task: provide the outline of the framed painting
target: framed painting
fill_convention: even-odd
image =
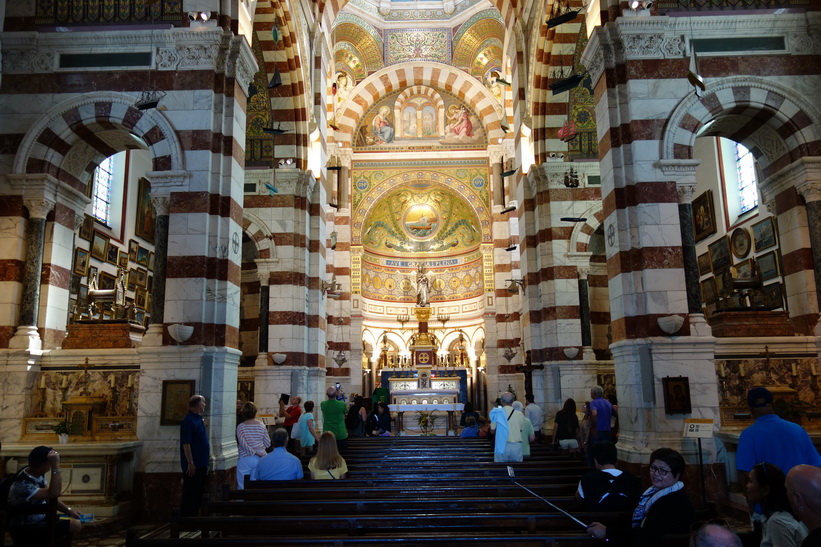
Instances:
[[[153,288],[153,276],[151,275],[149,275],[147,281],[147,288],[150,290],[154,289]]]
[[[135,307],[143,310],[147,309],[148,295],[148,291],[142,288],[137,288],[135,292]]]
[[[762,281],[772,279],[780,275],[777,256],[774,250],[767,253],[757,258],[757,259]]]
[[[698,256],[697,261],[698,265],[699,275],[703,276],[712,273],[712,269],[711,265],[709,251]]]
[[[664,377],[662,379],[664,400],[665,414],[690,414],[692,411],[689,384],[689,377]]]
[[[90,280],[96,277],[98,272],[98,268],[94,266],[89,266],[88,270],[87,277]]]
[[[81,276],[86,276],[88,272],[89,264],[89,252],[86,250],[78,247],[75,248],[73,273],[75,273]]]
[[[783,288],[781,282],[776,282],[763,286],[763,306],[774,309],[783,308]]]
[[[118,265],[119,253],[119,247],[110,243],[109,244],[107,254],[106,262],[116,266]]]
[[[147,270],[141,268],[137,268],[134,270],[135,274],[135,284],[137,287],[146,288],[147,286]]]
[[[702,302],[707,303],[715,301],[717,297],[717,291],[716,282],[714,277],[711,277],[700,282],[701,291],[702,295]]]
[[[149,257],[150,253],[149,250],[144,248],[145,247],[139,246],[137,254],[137,261],[136,259],[137,264],[144,266],[148,268],[149,261]]]
[[[83,306],[86,304],[88,291],[88,286],[80,284],[78,292],[78,305]]]
[[[91,256],[96,259],[105,262],[108,256],[108,249],[110,241],[110,238],[98,231],[95,231],[92,239],[91,248]]]
[[[156,214],[150,199],[150,184],[148,180],[144,178],[140,178],[138,186],[137,205],[137,212],[135,222],[135,234],[139,237],[154,245],[155,235]]]
[[[162,384],[162,391],[160,425],[163,426],[178,426],[182,421],[188,412],[188,404],[190,399],[194,394],[195,384],[195,380],[164,380]]]
[[[116,276],[104,271],[100,272],[98,284],[99,289],[104,290],[111,290],[115,288],[116,284]]]
[[[81,281],[81,275],[72,275],[71,277],[69,290],[70,294],[75,295],[79,292]]]
[[[138,254],[139,244],[136,240],[129,240],[128,251],[128,260],[136,263]]]
[[[151,272],[153,272],[154,268],[155,254],[153,251],[149,253],[149,255],[147,269]]]
[[[776,241],[775,228],[772,217],[770,217],[752,225],[752,229],[754,241],[754,248],[756,253],[776,245]]]
[[[734,256],[740,259],[745,258],[750,252],[752,245],[750,234],[745,228],[739,227],[733,231],[730,240],[731,249]]]
[[[722,237],[709,244],[708,248],[713,272],[718,272],[731,264],[731,256],[729,243],[727,237]]]
[[[78,232],[78,237],[87,241],[91,241],[94,231],[94,218],[89,215],[84,215],[83,221]]]
[[[130,268],[128,274],[127,286],[127,290],[132,291],[136,290],[136,284],[138,276],[136,268]]]
[[[739,278],[753,278],[753,263],[752,259],[747,259],[736,264],[735,263],[736,275]]]
[[[127,270],[128,266],[128,252],[121,250],[119,250],[118,259],[118,266],[120,269]]]
[[[708,190],[693,200],[692,205],[693,222],[695,241],[698,242],[715,233],[716,233],[716,224],[712,192]]]

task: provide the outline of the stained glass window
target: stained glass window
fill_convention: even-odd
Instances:
[[[742,214],[754,209],[758,206],[758,197],[754,159],[752,153],[745,147],[739,143],[735,143],[736,165],[738,178],[739,200]]]
[[[94,175],[92,202],[92,214],[97,220],[109,226],[111,198],[111,193],[113,177],[113,156],[103,160],[95,170]]]

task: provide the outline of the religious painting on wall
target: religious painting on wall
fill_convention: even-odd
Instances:
[[[95,231],[93,237],[91,245],[91,256],[94,258],[104,262],[107,258],[107,256],[110,238],[102,233]]]
[[[666,377],[662,379],[665,410],[665,414],[687,414],[692,413],[689,383],[689,377]]]
[[[139,237],[153,244],[155,239],[155,234],[156,214],[150,200],[150,184],[148,180],[144,178],[140,178],[138,186],[137,203],[137,212],[135,220],[135,234]]]
[[[692,205],[693,222],[695,241],[698,242],[715,233],[716,233],[716,225],[713,199],[711,190],[708,190],[693,200]]]
[[[86,214],[78,232],[78,236],[86,241],[90,241],[93,235],[94,229],[94,218],[91,216]]]
[[[755,243],[754,247],[756,252],[762,251],[775,245],[776,241],[775,230],[772,217],[769,217],[755,224],[753,224],[752,229]]]
[[[699,274],[700,276],[706,275],[712,272],[712,270],[709,253],[700,254],[697,259]]]
[[[87,275],[89,264],[89,252],[78,247],[75,248],[73,272],[82,276]]]
[[[161,414],[160,425],[178,426],[182,421],[188,412],[188,403],[190,399],[194,394],[195,384],[195,380],[164,380],[162,384]],[[141,316],[138,321],[143,320]]]
[[[470,108],[455,97],[426,86],[414,86],[401,92],[394,93],[376,103],[365,113],[356,131],[354,144],[354,148],[401,149],[405,150],[422,149],[431,149],[443,146],[451,148],[480,148],[486,146],[485,130],[478,117]]]

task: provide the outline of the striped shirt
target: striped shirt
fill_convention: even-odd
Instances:
[[[243,422],[238,425],[236,430],[239,454],[239,457],[246,457],[254,455],[264,456],[267,453],[265,449],[269,447],[271,443],[270,437],[268,435],[267,429],[261,422],[249,423]]]

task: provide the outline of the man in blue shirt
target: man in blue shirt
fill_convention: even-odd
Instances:
[[[796,465],[805,464],[817,467],[821,466],[821,456],[815,448],[811,439],[805,430],[799,425],[782,419],[774,413],[772,392],[763,387],[756,387],[748,392],[748,402],[755,423],[743,430],[739,438],[736,461],[739,482],[743,487],[746,483],[748,473],[757,463],[766,462],[776,466],[786,474]]]
[[[304,475],[301,461],[295,456],[287,451],[286,446],[288,439],[288,434],[286,430],[282,428],[277,428],[272,435],[272,442],[273,450],[260,460],[256,468],[251,475],[251,480],[287,480],[302,479]]]
[[[189,411],[181,423],[180,430],[180,445],[181,467],[183,474],[183,489],[180,510],[181,516],[198,516],[204,491],[210,455],[210,446],[205,421],[202,415],[206,407],[205,397],[201,395],[193,395],[189,401]]]
[[[613,413],[613,408],[611,404],[607,399],[603,398],[603,388],[597,385],[591,388],[591,400],[589,405],[591,413],[591,422],[589,438],[584,440],[588,448],[599,442],[606,441],[611,441],[611,420]],[[590,467],[594,467],[594,462],[591,450],[587,450],[587,462]]]

